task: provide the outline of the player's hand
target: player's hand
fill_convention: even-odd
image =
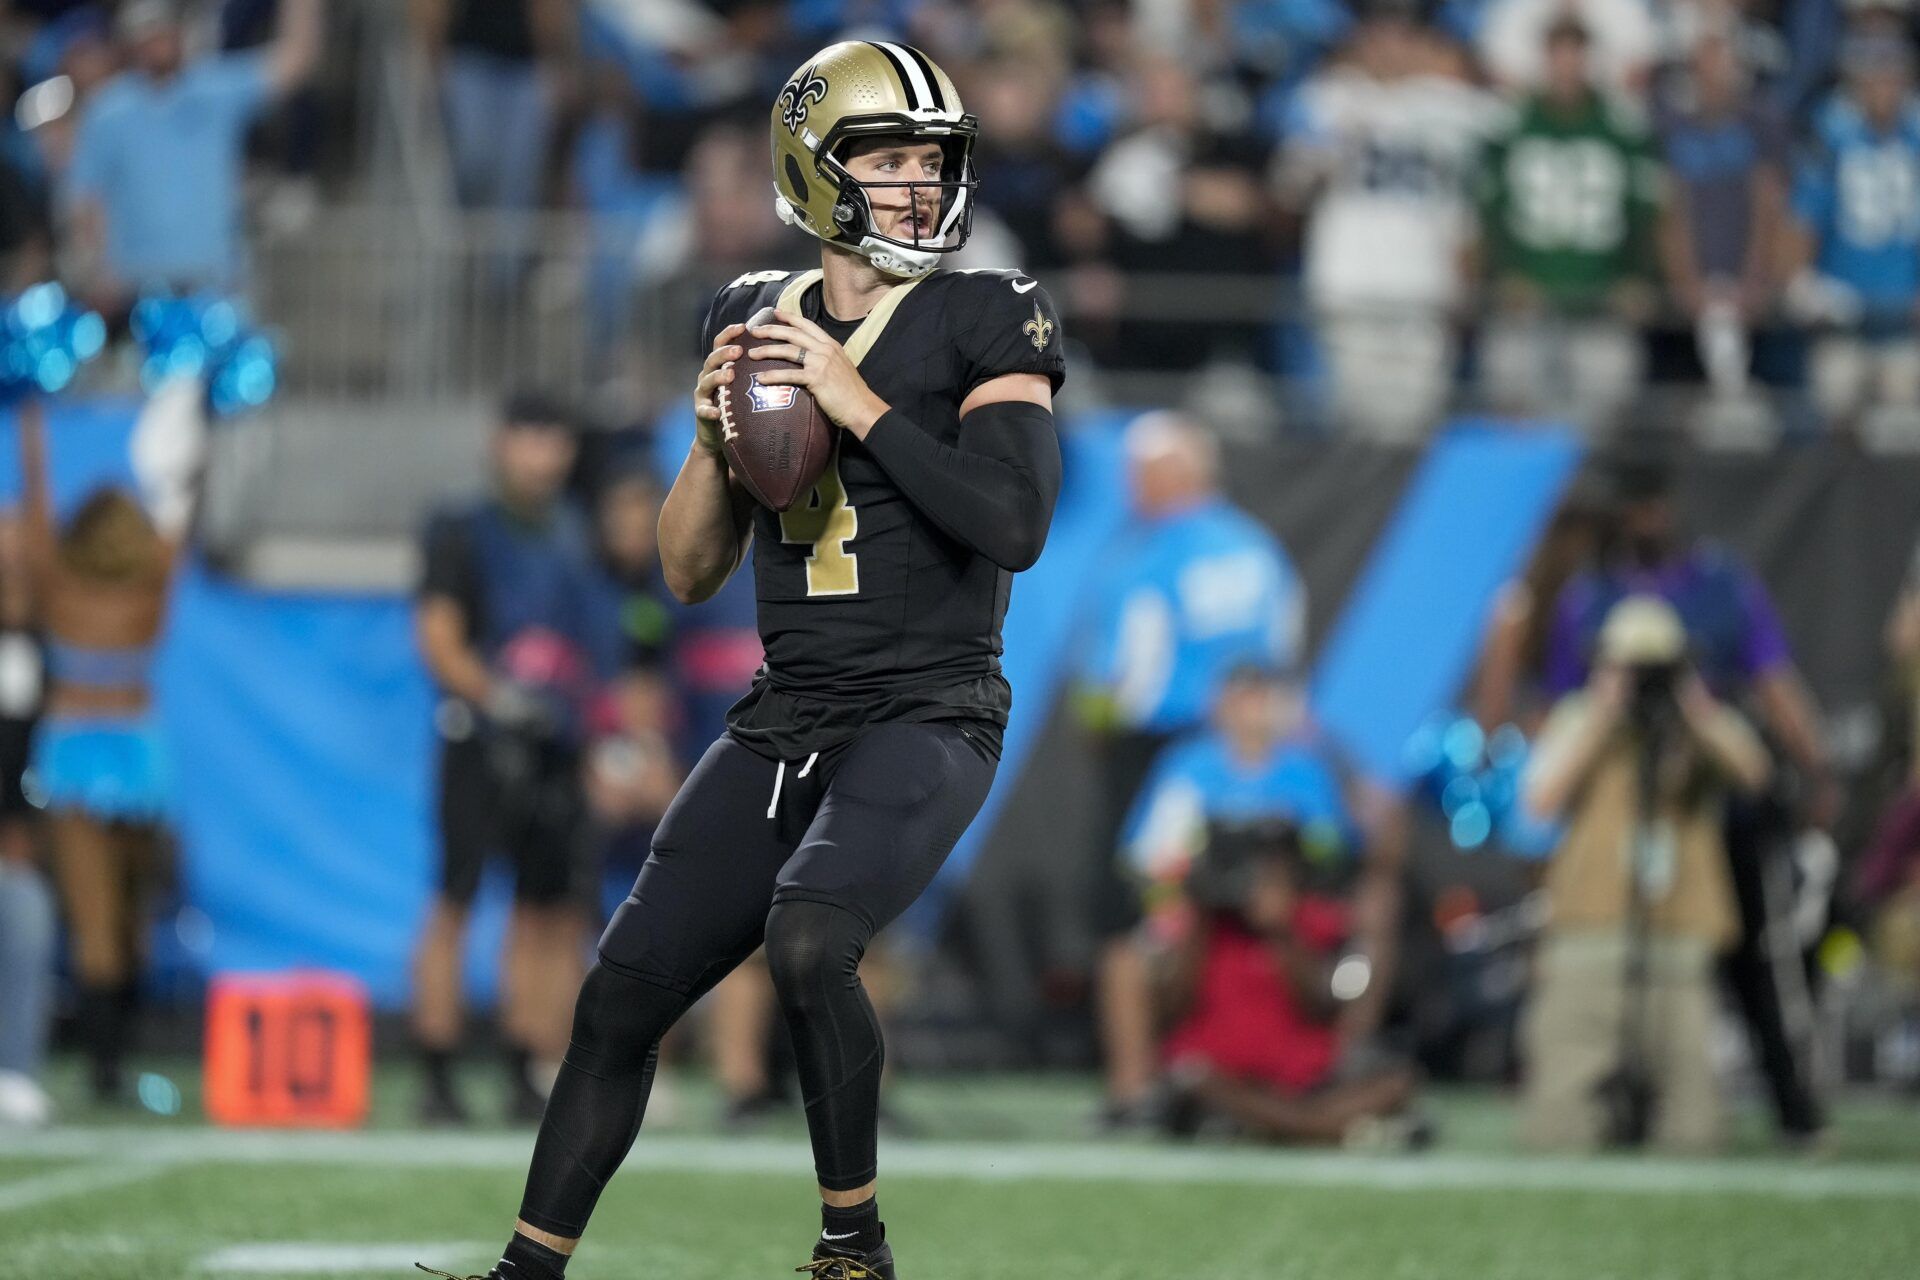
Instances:
[[[755,359],[781,359],[798,363],[801,368],[769,370],[758,375],[760,385],[794,385],[808,388],[819,408],[833,421],[861,439],[889,406],[870,389],[841,346],[816,324],[794,313],[775,311],[775,323],[761,325],[747,331],[762,344],[749,347],[747,354]]]
[[[696,443],[717,457],[722,457],[720,414],[716,396],[719,387],[733,380],[731,362],[739,358],[743,351],[736,341],[746,331],[743,324],[731,324],[716,334],[713,348],[704,362],[696,385],[695,410],[697,421]]]

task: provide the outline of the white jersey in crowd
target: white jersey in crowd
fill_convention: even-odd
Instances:
[[[1309,298],[1321,310],[1374,305],[1445,308],[1460,295],[1460,254],[1471,227],[1470,176],[1482,147],[1503,119],[1505,109],[1495,96],[1449,75],[1425,74],[1382,81],[1350,67],[1325,73],[1299,90],[1288,147],[1288,165],[1300,174],[1316,174],[1324,184],[1310,215],[1305,241],[1304,278]]]

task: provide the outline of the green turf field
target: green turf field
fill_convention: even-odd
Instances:
[[[882,1203],[907,1279],[1142,1280],[1193,1276],[1216,1280],[1807,1280],[1909,1280],[1920,1273],[1920,1105],[1861,1099],[1842,1108],[1831,1151],[1814,1159],[1766,1154],[1757,1117],[1748,1117],[1737,1150],[1724,1160],[1537,1160],[1511,1154],[1510,1109],[1489,1095],[1449,1094],[1435,1100],[1446,1130],[1440,1150],[1418,1157],[1273,1152],[1219,1145],[1175,1147],[1089,1138],[1090,1085],[1007,1079],[907,1082],[895,1093],[898,1112],[917,1131],[884,1146]],[[517,1201],[531,1133],[493,1128],[455,1135],[409,1131],[407,1081],[385,1076],[371,1132],[340,1135],[217,1132],[197,1123],[191,1086],[181,1118],[106,1116],[70,1108],[71,1123],[39,1135],[0,1134],[0,1275],[9,1280],[151,1280],[211,1276],[405,1276],[415,1255],[451,1271],[481,1271],[498,1253]],[[817,1230],[802,1128],[794,1116],[743,1137],[716,1133],[711,1092],[683,1081],[607,1196],[571,1273],[585,1280],[730,1280],[791,1274]]]

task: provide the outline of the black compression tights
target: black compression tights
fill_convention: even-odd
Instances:
[[[519,1218],[535,1228],[572,1239],[582,1235],[599,1195],[630,1149],[640,1128],[657,1061],[660,1038],[691,1002],[689,996],[596,963],[585,980],[578,1000],[571,1042],[551,1092],[534,1151]]]
[[[840,907],[804,899],[778,902],[768,915],[765,940],[769,969],[793,1043],[819,1183],[830,1191],[854,1191],[876,1178],[877,1119],[884,1054],[879,1023],[858,976],[858,967],[873,931],[858,914]]]
[[[537,1139],[519,1218],[531,1226],[567,1238],[580,1237],[601,1193],[638,1135],[656,1065],[660,1039],[711,980],[684,994],[602,963],[590,970],[579,996],[570,1046],[556,1080]],[[879,1023],[858,977],[858,967],[872,931],[859,914],[810,900],[777,903],[767,917],[765,937],[769,968],[793,1042],[820,1185],[834,1191],[856,1190],[876,1177],[876,1131],[883,1052]]]

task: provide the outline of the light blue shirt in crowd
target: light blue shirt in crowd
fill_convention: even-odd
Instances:
[[[98,201],[104,210],[106,264],[121,280],[137,288],[164,286],[234,287],[242,276],[241,192],[245,134],[250,121],[269,98],[270,87],[264,54],[240,54],[200,58],[163,83],[138,72],[126,72],[104,85],[82,115],[69,178],[75,196]]]
[[[1125,727],[1176,733],[1203,723],[1226,674],[1246,663],[1290,670],[1301,656],[1306,604],[1298,573],[1277,538],[1262,524],[1223,499],[1216,499],[1132,528],[1110,552],[1090,592],[1092,623],[1081,674],[1084,681],[1110,695]]]
[[[1851,287],[1860,295],[1870,316],[1905,317],[1920,294],[1920,100],[1909,100],[1892,128],[1882,133],[1844,96],[1835,96],[1820,109],[1814,122],[1821,152],[1799,170],[1793,195],[1794,213],[1816,234],[1819,271]]]
[[[1242,824],[1282,819],[1346,851],[1357,847],[1354,822],[1344,797],[1340,775],[1333,757],[1305,734],[1278,742],[1263,759],[1248,762],[1235,756],[1223,736],[1209,731],[1175,743],[1160,754],[1134,802],[1121,839],[1128,863],[1144,875],[1175,873],[1203,846],[1208,823]]]

